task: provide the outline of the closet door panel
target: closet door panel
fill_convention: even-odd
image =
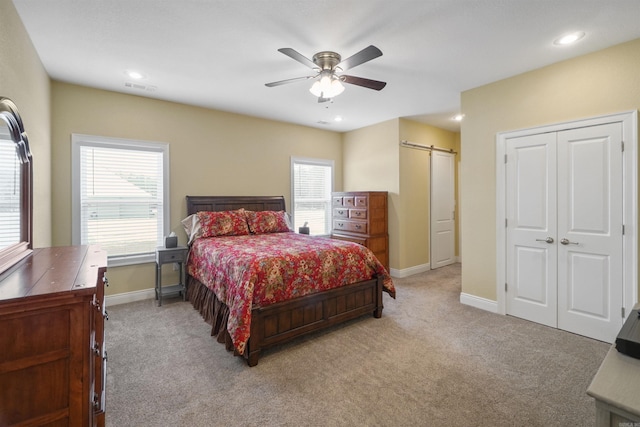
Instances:
[[[507,180],[506,184],[507,222],[507,314],[555,327],[557,323],[557,279],[556,206],[556,155],[554,134],[542,134],[509,139],[507,145]]]
[[[620,123],[616,123],[558,132],[558,252],[558,328],[605,341],[612,342],[622,325],[620,310],[622,303],[623,242],[622,238],[623,198],[622,127]]]

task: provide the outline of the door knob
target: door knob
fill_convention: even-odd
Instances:
[[[536,241],[538,241],[545,242],[550,244],[554,242],[554,239],[552,237],[548,237],[545,239],[536,239]]]
[[[564,245],[568,245],[570,244],[577,245],[580,243],[576,242],[572,242],[569,240],[565,238],[564,238],[560,240],[560,243]]]

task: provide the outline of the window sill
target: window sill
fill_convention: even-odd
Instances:
[[[147,254],[143,254],[127,256],[116,256],[108,257],[108,267],[116,267],[134,265],[142,264],[151,263],[155,262],[155,253],[149,253]]]

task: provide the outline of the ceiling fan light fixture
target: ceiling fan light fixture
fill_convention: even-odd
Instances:
[[[317,81],[311,86],[310,91],[313,95],[317,97],[328,98],[332,98],[342,93],[345,89],[339,79],[332,76],[324,75]]]
[[[312,79],[316,80],[309,90],[317,98],[319,103],[329,101],[334,97],[340,95],[345,89],[342,83],[345,83],[379,91],[386,86],[386,82],[378,81],[350,75],[338,74],[372,60],[383,54],[377,47],[371,45],[344,60],[338,53],[330,51],[324,51],[316,53],[311,60],[291,48],[282,48],[277,50],[315,71],[315,76],[306,76],[266,83],[266,87],[274,87],[303,80]]]

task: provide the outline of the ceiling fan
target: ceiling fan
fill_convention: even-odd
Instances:
[[[382,52],[376,46],[370,45],[343,61],[338,53],[330,51],[317,52],[311,60],[291,48],[282,48],[277,50],[315,71],[314,75],[307,76],[266,83],[267,88],[309,79],[317,79],[310,89],[311,93],[318,97],[318,102],[325,102],[338,95],[345,89],[342,83],[352,84],[379,91],[386,86],[385,82],[348,75],[340,74],[347,70],[381,56]]]

